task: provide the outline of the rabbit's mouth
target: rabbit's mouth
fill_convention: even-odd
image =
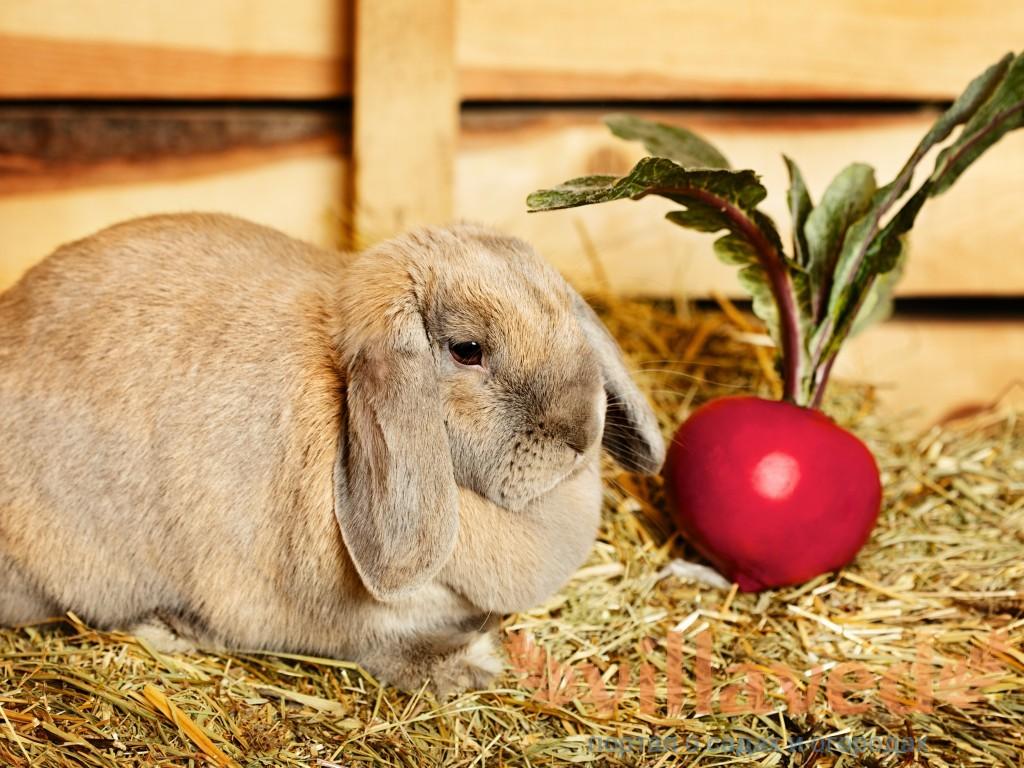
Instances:
[[[556,472],[545,473],[546,477],[541,478],[536,476],[529,478],[534,482],[523,482],[524,478],[510,477],[505,486],[512,486],[501,490],[499,494],[500,498],[495,500],[501,506],[513,512],[520,511],[537,502],[543,501],[544,498],[566,483],[571,481],[592,468],[595,452],[574,453]]]

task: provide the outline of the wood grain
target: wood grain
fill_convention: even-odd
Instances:
[[[25,271],[59,245],[125,219],[157,213],[188,211],[217,211],[235,214],[278,228],[287,233],[326,246],[339,246],[346,226],[347,204],[343,193],[350,173],[348,159],[334,147],[315,143],[236,151],[225,156],[203,155],[165,167],[150,168],[148,179],[138,164],[114,171],[101,184],[0,196],[0,291],[10,285]]]
[[[525,194],[576,176],[597,173],[624,173],[643,153],[642,146],[612,137],[592,110],[477,110],[464,115],[456,183],[456,212],[461,216],[494,224],[525,236],[577,284],[595,285],[596,274],[583,239],[589,241],[614,290],[629,294],[706,296],[714,291],[743,296],[733,269],[718,262],[712,252],[713,236],[690,232],[665,222],[661,216],[674,205],[658,198],[527,215]],[[908,263],[900,289],[901,295],[1024,295],[1024,217],[1020,212],[1020,179],[1024,177],[1024,131],[1006,137],[964,175],[950,192],[927,203],[913,232]],[[684,111],[649,112],[645,115],[693,128],[720,146],[736,168],[752,167],[761,173],[769,194],[765,207],[789,242],[785,194],[788,183],[781,153],[794,157],[801,166],[816,200],[832,177],[851,160],[866,161],[877,167],[879,183],[890,181],[935,116],[931,111],[852,113],[828,111]]]
[[[284,0],[149,0],[142,4],[129,0],[34,0],[0,3],[0,98],[207,98],[226,99],[271,98],[328,98],[351,92],[351,0],[313,0],[297,3]]]
[[[358,243],[368,243],[390,236],[415,224],[443,222],[451,218],[455,144],[458,132],[458,104],[454,55],[454,0],[421,0],[413,4],[402,0],[359,0],[356,15],[356,73],[354,91],[355,106],[353,120],[355,233]]]
[[[655,199],[540,214],[526,214],[524,198],[529,191],[586,173],[624,171],[643,153],[639,146],[610,137],[592,111],[467,111],[455,165],[453,215],[488,222],[526,237],[583,288],[596,284],[593,262],[584,245],[585,235],[615,290],[631,294],[708,296],[713,291],[742,296],[733,269],[718,263],[711,252],[712,237],[686,231],[662,221],[661,215],[671,204]],[[151,189],[200,176],[212,177],[305,156],[325,167],[347,162],[348,143],[345,116],[310,110],[53,110],[41,108],[0,109],[0,202],[65,190],[72,194],[107,185],[141,184]],[[966,173],[950,193],[928,203],[915,230],[900,294],[919,296],[966,295],[1024,296],[1024,221],[1019,212],[1019,179],[1024,177],[1024,132],[1009,136]],[[784,209],[785,172],[778,155],[782,150],[799,159],[815,197],[849,158],[873,162],[887,181],[931,120],[928,113],[702,112],[654,112],[654,116],[694,127],[721,145],[736,165],[761,169],[770,192],[766,207],[785,233],[788,217]],[[434,193],[448,184],[435,154],[421,158],[426,168],[383,185],[384,171],[366,181],[380,184],[375,193],[390,219],[375,223],[366,215],[363,239],[370,240],[401,225],[448,218]],[[352,203],[346,189],[317,187],[289,192],[320,208]],[[51,247],[81,233],[49,218],[44,207],[30,208]],[[0,261],[15,241],[0,229]],[[377,155],[378,164],[399,156],[397,150]],[[109,221],[117,212],[99,212],[99,221]],[[372,151],[391,144],[369,141]]]
[[[304,108],[95,107],[74,106],[46,107],[0,107],[0,196],[133,182],[157,182],[269,163],[281,158],[317,154],[350,154],[350,118],[345,111]]]
[[[711,251],[712,237],[689,232],[664,222],[660,216],[671,205],[656,199],[541,214],[526,214],[524,200],[528,191],[584,173],[625,171],[642,152],[639,146],[612,138],[598,122],[598,113],[569,111],[475,110],[465,113],[455,166],[455,216],[485,221],[526,237],[583,288],[596,284],[594,266],[582,237],[587,236],[614,289],[629,294],[706,296],[715,291],[742,296],[733,269],[718,263]],[[347,163],[348,142],[345,116],[309,110],[53,110],[36,107],[0,109],[0,202],[16,204],[19,196],[45,195],[63,190],[73,195],[108,185],[140,184],[151,190],[201,176],[214,177],[303,157],[326,168]],[[1019,212],[1019,179],[1024,177],[1024,135],[1011,135],[967,172],[950,193],[928,203],[916,228],[900,294],[921,296],[964,295],[1024,296],[1024,221]],[[784,231],[788,221],[783,198],[787,178],[778,154],[783,151],[799,159],[815,197],[848,159],[866,160],[878,166],[880,181],[890,178],[932,118],[928,113],[702,112],[654,112],[654,116],[694,127],[721,145],[736,165],[762,169],[770,194],[766,207]],[[378,188],[383,205],[417,206],[419,202],[399,197],[407,187],[427,196],[448,182],[411,183],[444,171],[436,166]],[[26,208],[49,247],[81,234],[39,206]],[[347,189],[319,187],[287,191],[315,207],[352,206]],[[426,214],[391,212],[393,227],[401,215],[408,224],[447,216],[421,208]],[[17,241],[0,228],[0,263]],[[390,227],[368,222],[364,237],[370,241]],[[116,220],[118,212],[97,210],[98,221]],[[275,189],[254,194],[282,194]]]
[[[1015,320],[948,319],[894,320],[871,328],[850,340],[837,359],[835,376],[877,385],[879,403],[885,413],[905,419],[909,425],[924,426],[955,414],[988,407],[1002,397],[1024,406],[1024,315]]]
[[[460,3],[459,58],[463,96],[476,99],[709,99],[952,99],[970,79],[1006,51],[1019,48],[1024,37],[1024,4],[993,0],[830,0],[801,0],[709,2],[701,0],[577,0],[464,0]]]
[[[99,42],[58,41],[49,39],[0,35],[0,98],[59,98],[130,99],[170,98],[191,99],[325,98],[345,95],[350,91],[351,62],[338,57],[316,59],[299,55],[274,54],[224,53],[171,47],[124,45]]]
[[[460,92],[463,99],[503,100],[546,99],[951,99],[986,65],[1024,40],[1024,4],[999,0],[834,0],[828,3],[805,0],[710,2],[701,0],[565,0],[453,0]],[[0,5],[0,97],[35,98],[325,98],[351,93],[352,0],[146,0],[9,0]],[[411,34],[429,3],[381,1],[386,40]]]

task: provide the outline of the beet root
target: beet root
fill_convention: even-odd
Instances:
[[[664,470],[667,491],[674,504],[676,520],[686,539],[744,592],[800,583],[848,564],[865,543],[877,519],[881,502],[881,481],[875,459],[864,443],[820,412],[788,403],[749,397],[732,397],[715,400],[698,409],[679,429],[670,448]]]

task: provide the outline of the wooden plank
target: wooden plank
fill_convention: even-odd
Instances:
[[[642,146],[613,138],[599,121],[600,112],[564,110],[477,110],[465,112],[456,176],[456,211],[459,216],[491,223],[526,237],[575,282],[586,287],[595,284],[595,271],[585,252],[581,229],[591,243],[614,289],[627,294],[707,296],[714,291],[743,296],[733,269],[717,262],[710,248],[714,237],[682,230],[660,218],[673,204],[656,198],[539,214],[525,213],[526,193],[583,174],[625,172],[643,153]],[[1020,179],[1024,177],[1024,131],[1008,136],[965,174],[948,194],[927,203],[915,228],[907,268],[899,290],[902,295],[1024,295],[1024,219],[1020,214]],[[761,172],[770,194],[764,208],[775,219],[788,243],[788,214],[785,209],[786,173],[780,155],[784,152],[799,161],[816,200],[832,176],[851,160],[873,163],[881,184],[892,178],[933,119],[934,112],[862,112],[688,111],[646,113],[699,131],[721,147],[736,168],[751,167]]]
[[[158,213],[182,211],[221,211],[249,218],[326,247],[337,246],[343,238],[348,207],[343,194],[350,171],[346,157],[330,144],[309,142],[283,147],[239,150],[220,157],[204,156],[151,169],[155,174],[146,180],[140,167],[129,168],[115,183],[113,172],[97,186],[52,189],[11,195],[0,195],[0,291],[12,284],[23,272],[61,244],[127,218]]]
[[[351,0],[313,0],[297,3],[284,0],[148,0],[144,5],[132,0],[35,0],[0,4],[0,98],[325,98],[348,94],[351,89]]]
[[[708,296],[714,290],[741,296],[733,269],[717,263],[711,252],[712,238],[672,227],[659,217],[669,204],[654,199],[527,216],[523,200],[528,191],[583,173],[623,171],[640,153],[640,148],[609,136],[592,113],[565,112],[467,112],[457,162],[455,215],[491,223],[531,239],[557,266],[583,287],[594,286],[594,269],[581,244],[581,222],[616,290],[635,294]],[[185,179],[216,175],[302,156],[348,154],[344,117],[306,110],[124,110],[10,108],[0,111],[0,199],[117,184],[145,184],[150,190]],[[928,203],[921,217],[901,290],[902,295],[1024,295],[1024,227],[1017,209],[1019,179],[1024,177],[1024,133],[1006,138],[964,176],[950,194]],[[762,168],[771,194],[766,207],[784,229],[788,218],[784,210],[785,173],[777,153],[784,150],[800,160],[813,190],[819,195],[830,176],[850,157],[871,161],[879,167],[882,180],[894,172],[931,118],[916,114],[797,114],[665,112],[657,114],[698,129],[720,143],[737,164]],[[319,210],[349,202],[345,189],[317,188],[287,191]],[[83,233],[38,209],[40,234],[51,246]],[[0,228],[0,262],[19,244]],[[97,212],[101,222],[117,219],[118,213]],[[285,197],[279,189],[255,193]]]
[[[996,0],[908,0],[901,2],[838,0],[825,4],[811,0],[708,2],[701,0],[637,0],[625,5],[615,0],[457,0],[459,90],[468,99],[813,99],[818,98],[949,99],[1002,51],[1017,48],[1024,37],[1024,5]],[[0,4],[0,98],[323,98],[349,94],[351,89],[351,0],[217,0],[146,0],[25,0]],[[385,3],[380,6],[395,9],[387,24],[386,40],[412,34],[423,3]]]
[[[849,341],[837,360],[834,376],[876,384],[882,412],[906,419],[909,425],[924,426],[952,415],[986,407],[1002,397],[1024,406],[1024,315],[1016,319],[940,320],[936,319],[894,320],[871,328]]]
[[[443,222],[451,217],[455,143],[458,131],[458,95],[456,91],[454,0],[359,0],[356,15],[356,74],[354,88],[355,107],[353,120],[355,229],[358,242],[366,243],[390,236],[415,224]]]
[[[347,112],[313,108],[71,107],[20,106],[0,108],[0,290],[13,282],[29,267],[61,244],[126,218],[167,211],[212,210],[233,213],[275,226],[295,236],[324,245],[339,245],[350,226],[348,191],[350,179],[350,120]]]
[[[708,296],[713,290],[741,296],[733,269],[717,263],[711,252],[711,237],[685,231],[661,221],[660,215],[669,205],[655,199],[527,216],[523,202],[527,191],[584,173],[623,171],[640,153],[640,147],[609,137],[593,113],[467,112],[457,163],[456,215],[492,223],[531,239],[561,269],[584,288],[594,284],[594,269],[581,244],[581,223],[616,291],[635,294]],[[210,176],[299,156],[348,154],[344,118],[308,110],[56,110],[9,108],[0,112],[0,199],[113,184],[145,184],[152,188],[203,175]],[[1024,295],[1024,227],[1017,209],[1019,179],[1024,177],[1024,133],[1006,138],[963,177],[953,191],[925,206],[900,291],[904,295]],[[701,130],[723,146],[736,164],[762,168],[771,193],[766,207],[784,229],[788,218],[784,209],[785,174],[777,153],[784,150],[799,159],[816,194],[848,157],[875,162],[883,180],[894,172],[929,120],[928,115],[902,114],[881,115],[722,113],[658,113]],[[350,201],[343,189],[287,190],[320,209]],[[38,211],[48,243],[54,245],[81,234]],[[16,242],[0,229],[0,261]]]
[[[202,172],[212,173],[318,151],[349,154],[350,121],[347,112],[305,108],[197,108],[157,107],[135,108],[84,106],[0,108],[0,197],[113,183],[148,182],[194,176]]]
[[[1005,51],[1019,48],[1024,37],[1024,4],[999,0],[833,0],[825,4],[817,0],[736,0],[718,3],[701,0],[577,0],[464,0],[460,3],[459,58],[463,95],[473,99],[684,99],[695,98],[776,99],[952,99],[968,81]]]

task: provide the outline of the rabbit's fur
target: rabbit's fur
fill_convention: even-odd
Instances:
[[[665,450],[653,414],[625,370],[616,346],[583,300],[522,241],[471,225],[421,229],[356,256],[323,251],[266,228],[228,216],[189,214],[132,220],[61,248],[0,297],[0,624],[30,623],[69,610],[100,627],[127,628],[160,620],[184,637],[210,646],[299,652],[353,659],[399,686],[416,687],[428,676],[439,691],[482,684],[499,669],[490,631],[496,615],[530,607],[556,591],[585,557],[597,532],[601,495],[598,461],[601,441],[625,467],[653,473]],[[483,368],[458,365],[447,344],[467,340],[483,343]]]

